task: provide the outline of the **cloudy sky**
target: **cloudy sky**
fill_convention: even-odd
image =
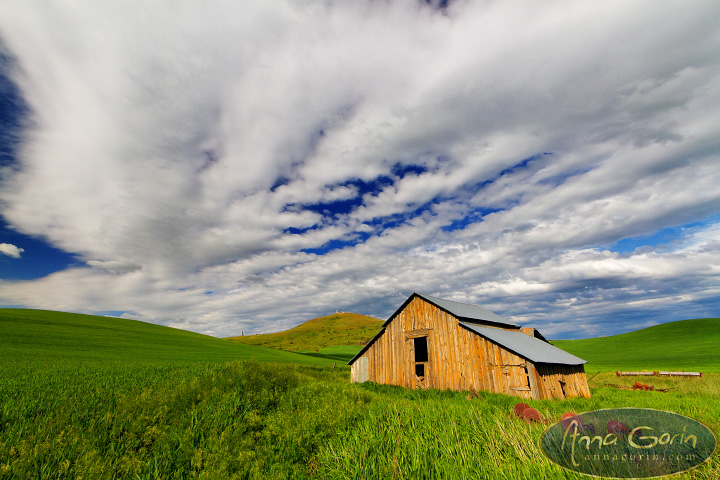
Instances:
[[[679,319],[720,316],[720,1],[458,1],[440,4],[415,0],[307,1],[25,1],[0,3],[0,305],[124,316],[219,336],[278,331],[335,311],[353,311],[385,319],[414,291],[481,305],[554,338],[577,338],[612,334]]]

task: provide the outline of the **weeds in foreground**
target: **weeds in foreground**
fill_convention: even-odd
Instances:
[[[0,373],[0,479],[53,478],[203,479],[256,478],[383,478],[471,478],[514,479],[537,478],[585,478],[554,465],[541,454],[537,442],[545,426],[521,422],[511,413],[516,398],[483,392],[470,401],[463,392],[410,390],[374,384],[349,385],[347,369],[320,368],[250,362],[233,363],[154,366],[85,365],[81,368],[60,367]],[[718,434],[720,430],[720,375],[709,375],[694,384],[684,379],[666,379],[669,387],[678,387],[666,393],[619,390],[603,385],[614,378],[603,373],[594,379],[593,398],[530,402],[544,417],[557,418],[564,412],[630,406],[669,410],[701,420]],[[720,479],[720,462],[714,457],[709,463],[672,479]]]

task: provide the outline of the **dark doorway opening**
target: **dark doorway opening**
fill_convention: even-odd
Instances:
[[[415,373],[417,377],[424,377],[425,375],[425,365],[423,364],[416,364],[415,367]]]
[[[415,362],[428,362],[428,352],[427,337],[419,337],[414,339],[414,348]]]

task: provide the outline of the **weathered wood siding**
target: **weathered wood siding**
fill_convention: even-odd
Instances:
[[[536,368],[538,376],[538,398],[548,399],[553,398],[565,398],[578,396],[588,398],[591,396],[583,365],[536,364]]]
[[[538,367],[498,345],[460,326],[456,318],[422,299],[415,297],[387,326],[385,332],[362,356],[367,359],[367,377],[370,381],[413,388],[417,387],[460,390],[486,390],[526,398],[563,398],[576,395],[589,396],[583,368],[564,365],[542,365]],[[420,379],[416,375],[415,365],[414,338],[427,337],[428,361],[423,363],[425,370],[424,378]],[[361,378],[360,367],[364,362],[361,358],[352,364],[351,378],[356,382]],[[565,382],[561,388],[560,380]]]

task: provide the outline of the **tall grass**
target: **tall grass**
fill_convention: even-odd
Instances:
[[[359,418],[361,407],[370,400],[370,394],[354,388],[340,379],[348,372],[290,365],[236,362],[225,364],[200,364],[169,367],[137,366],[127,369],[93,367],[82,370],[56,369],[51,377],[30,375],[12,382],[3,381],[0,385],[0,479],[52,478],[266,478],[295,478],[308,476],[308,461],[321,443],[326,442],[341,427]]]
[[[450,479],[509,479],[588,478],[563,469],[543,457],[538,445],[539,439],[547,425],[525,423],[514,416],[512,409],[517,400],[504,395],[481,392],[479,398],[468,399],[465,394],[453,392],[409,391],[395,387],[368,385],[361,388],[377,394],[360,422],[347,427],[320,449],[317,458],[320,465],[319,478],[333,479],[340,478],[384,479],[395,478]],[[674,411],[702,421],[718,435],[720,431],[720,397],[716,394],[720,384],[720,375],[715,375],[693,384],[687,383],[687,379],[668,379],[679,388],[677,393],[620,390],[612,387],[593,388],[593,398],[562,401],[529,401],[549,421],[557,421],[565,411],[581,412],[606,408],[635,407]],[[692,471],[671,477],[679,479],[720,479],[720,461],[714,456],[710,462]]]
[[[537,478],[582,478],[545,460],[537,445],[545,425],[524,423],[511,413],[516,398],[481,391],[477,399],[463,392],[410,390],[374,384],[349,384],[348,369],[248,362],[220,364],[105,366],[87,364],[78,369],[61,366],[33,374],[30,370],[12,378],[3,373],[0,389],[0,479],[55,478],[201,479],[240,478],[411,478],[430,479],[463,478],[514,479]],[[720,434],[720,375],[698,379],[662,379],[679,387],[666,393],[620,390],[605,385],[603,378],[590,399],[530,402],[545,417],[556,421],[563,412],[626,406],[646,407],[674,411],[698,419]],[[707,465],[673,478],[714,479],[720,477],[720,464],[714,457]]]

